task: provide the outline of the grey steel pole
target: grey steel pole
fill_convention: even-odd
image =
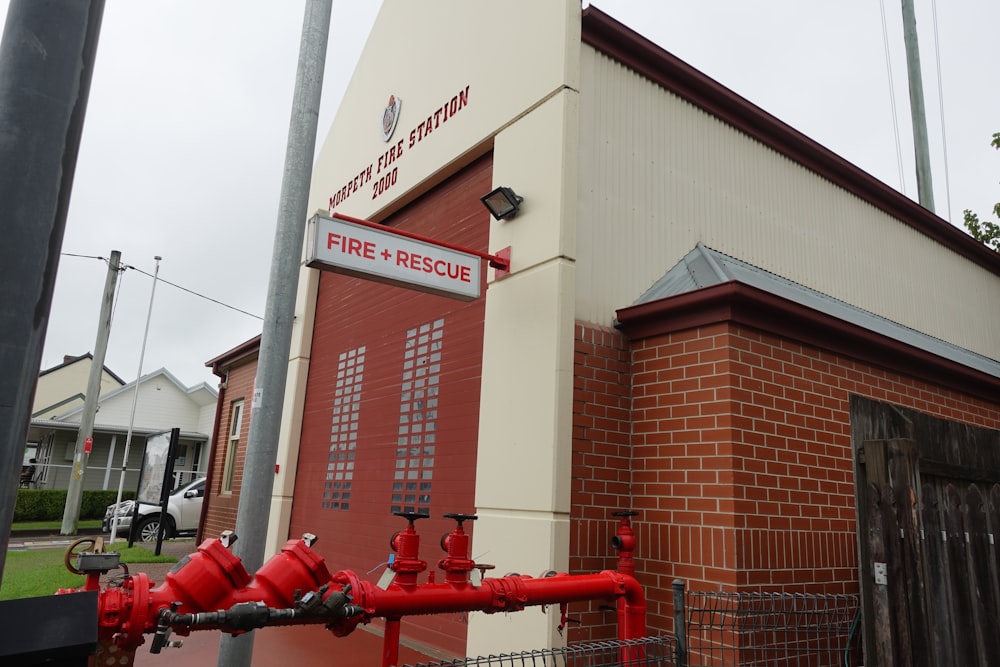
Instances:
[[[902,0],[902,9],[905,49],[906,53],[911,114],[915,156],[919,204],[933,212],[935,209],[923,91],[916,22],[913,0]]]
[[[5,561],[18,484],[17,479],[25,446],[50,309],[104,7],[104,0],[53,0],[46,2],[11,0],[0,48],[0,202],[4,202],[0,224],[5,240],[0,246],[0,331],[4,332],[0,353],[0,508],[0,579]]]
[[[133,432],[135,415],[142,374],[145,353],[152,313],[161,256],[154,256],[155,266],[153,281],[144,332],[140,352],[138,369],[132,399],[129,422],[127,430],[126,439],[122,456],[122,464],[116,499],[116,506],[122,502],[123,490]],[[114,543],[116,537],[119,520],[117,512],[112,517],[111,530],[109,542]]]
[[[240,540],[233,547],[249,572],[255,572],[262,565],[274,479],[274,470],[287,374],[299,269],[301,260],[316,139],[318,115],[333,0],[307,0],[303,25],[287,145],[258,366],[252,403],[247,449],[235,530]],[[250,667],[255,633],[250,632],[239,636],[222,635],[218,665],[222,667]]]
[[[60,534],[65,535],[76,535],[80,512],[83,485],[90,453],[87,441],[92,439],[99,398],[104,365],[110,333],[115,291],[120,265],[120,251],[112,250],[110,257],[104,292],[102,300],[96,341],[89,373],[80,425],[75,448],[73,470],[70,477]]]

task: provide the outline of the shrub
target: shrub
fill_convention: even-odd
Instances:
[[[51,489],[19,489],[14,511],[13,522],[34,521],[58,521],[62,519],[68,491]],[[91,490],[83,490],[81,500],[80,520],[103,518],[106,507],[115,502],[117,491]],[[124,491],[122,500],[134,498],[135,491]]]

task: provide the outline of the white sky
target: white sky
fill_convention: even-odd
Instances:
[[[123,252],[123,262],[152,274],[155,254],[163,256],[159,277],[263,317],[304,1],[216,0],[209,2],[132,2],[108,0],[64,242],[63,252],[107,257],[113,248]],[[873,0],[845,0],[837,3],[802,0],[604,0],[594,5],[881,180],[917,198],[899,2],[884,0],[905,179],[900,183],[879,4]],[[1000,3],[993,0],[938,3],[938,31],[947,140],[951,220],[960,225],[962,208],[970,208],[985,217],[1000,198],[1000,154],[989,146],[992,133],[1000,130],[1000,88],[994,27],[1000,24]],[[157,288],[143,371],[166,367],[184,383],[217,382],[203,362],[260,333],[261,321],[161,284]],[[106,268],[99,260],[62,257],[41,368],[93,349]],[[380,3],[335,1],[319,128],[320,143],[339,104]],[[106,365],[127,381],[135,379],[152,280],[136,271],[123,273]],[[937,209],[942,217],[949,217],[931,0],[916,0]],[[497,2],[484,5],[484,12],[496,12]],[[8,0],[0,0],[5,17]]]

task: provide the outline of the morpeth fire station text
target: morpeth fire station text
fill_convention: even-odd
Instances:
[[[370,184],[371,200],[377,198],[396,183],[398,176],[398,169],[394,165],[408,150],[413,149],[436,130],[468,105],[470,85],[466,85],[463,89],[427,116],[411,129],[407,139],[400,139],[389,147],[378,159],[362,169],[329,198],[328,210],[332,213],[335,208],[354,194]]]

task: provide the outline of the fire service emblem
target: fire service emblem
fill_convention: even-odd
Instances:
[[[399,116],[401,104],[401,99],[394,95],[390,95],[387,105],[383,112],[381,128],[384,141],[388,142],[391,138],[394,132]]]

